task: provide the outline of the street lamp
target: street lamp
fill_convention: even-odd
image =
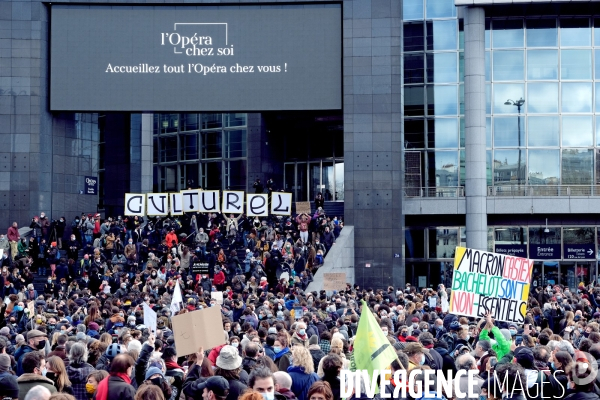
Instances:
[[[520,124],[520,115],[521,107],[524,105],[525,101],[522,97],[516,101],[509,99],[503,104],[505,105],[511,106],[509,105],[516,106],[518,110],[518,145],[519,149],[518,162],[518,172],[517,170],[518,177],[518,181],[519,187],[521,184],[521,174],[520,176],[521,170],[521,147]]]

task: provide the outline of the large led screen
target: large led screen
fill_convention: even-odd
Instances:
[[[191,7],[183,6],[107,6],[53,5],[51,15],[50,109],[55,111],[243,111],[340,109],[342,93],[341,52],[341,7],[337,4],[312,5]]]

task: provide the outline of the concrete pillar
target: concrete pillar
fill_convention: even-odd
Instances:
[[[466,231],[467,247],[483,250],[487,250],[487,220],[486,197],[487,188],[486,175],[486,123],[485,72],[485,10],[481,7],[466,7],[464,19],[464,46],[465,68],[464,88],[465,94],[465,156],[466,178],[465,184],[466,204]]]

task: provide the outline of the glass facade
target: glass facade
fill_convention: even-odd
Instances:
[[[178,191],[188,188],[203,188],[209,190],[247,190],[247,113],[234,113],[226,114],[217,113],[213,114],[154,114],[154,156],[154,192]]]
[[[487,173],[489,186],[526,185],[590,185],[599,183],[600,125],[600,95],[600,19],[575,17],[486,17],[485,46],[487,112]],[[464,185],[464,98],[463,25],[455,11],[449,12],[451,1],[408,0],[403,2],[404,18],[404,107],[405,151],[422,153],[419,164],[407,166],[411,171],[419,170],[420,180],[412,178],[409,185],[433,188]],[[515,106],[521,98],[524,103]]]

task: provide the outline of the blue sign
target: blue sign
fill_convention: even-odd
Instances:
[[[561,259],[561,248],[560,244],[529,244],[529,259]]]
[[[97,195],[98,193],[98,179],[99,178],[95,177],[85,176],[84,194],[91,195]]]
[[[527,258],[527,245],[511,244],[495,244],[495,252],[501,254],[518,257]]]
[[[592,242],[592,244],[564,244],[564,259],[595,259],[596,254],[595,253],[595,246]]]

